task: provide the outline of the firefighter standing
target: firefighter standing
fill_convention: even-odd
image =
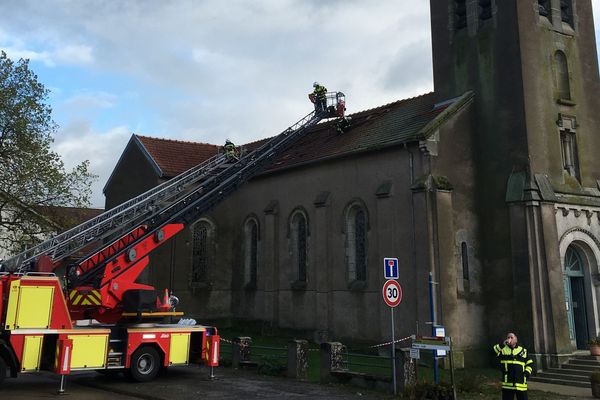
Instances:
[[[493,349],[501,367],[502,375],[502,400],[512,400],[516,396],[517,400],[527,400],[527,380],[532,373],[533,361],[528,355],[527,350],[518,344],[517,336],[513,333],[508,333],[505,340],[502,343],[494,345]]]
[[[312,94],[314,99],[315,109],[317,111],[325,111],[327,106],[326,103],[326,97],[327,89],[323,86],[318,83],[317,81],[312,84],[314,89]]]

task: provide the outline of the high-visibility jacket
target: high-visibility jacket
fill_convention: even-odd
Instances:
[[[507,345],[501,344],[496,344],[493,348],[497,358],[499,360],[502,373],[502,389],[525,391],[527,390],[527,380],[532,373],[533,361],[528,356],[527,350],[521,346],[516,346],[514,349]]]
[[[313,92],[317,100],[322,100],[326,98],[327,89],[323,86],[322,85],[318,85],[314,88],[314,90]]]

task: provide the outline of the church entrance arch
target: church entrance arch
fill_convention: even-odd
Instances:
[[[588,268],[581,250],[575,244],[570,244],[565,253],[564,262],[564,281],[569,328],[570,337],[573,344],[575,344],[577,349],[586,349],[589,338],[588,309],[588,305],[586,299],[586,277],[585,272]]]

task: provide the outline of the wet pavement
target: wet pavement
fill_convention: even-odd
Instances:
[[[133,382],[121,375],[113,376],[105,376],[92,372],[88,372],[69,376],[66,385],[66,394],[60,398],[81,400],[104,399],[116,400],[133,399],[159,400],[216,399],[247,399],[258,398],[273,399],[296,398],[331,399],[393,399],[391,394],[368,391],[353,387],[341,385],[322,385],[296,381],[291,379],[263,376],[258,375],[255,371],[237,370],[230,368],[215,368],[215,379],[210,379],[208,369],[195,367],[174,367],[151,382],[145,383]],[[18,379],[6,379],[0,390],[0,399],[22,399],[59,398],[56,394],[60,380],[58,376],[45,373],[20,375]]]

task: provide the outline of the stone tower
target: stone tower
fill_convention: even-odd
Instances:
[[[553,365],[560,361],[559,354],[570,354],[592,335],[596,335],[600,327],[596,310],[600,295],[598,288],[600,191],[600,156],[600,85],[591,0],[431,0],[431,9],[434,81],[435,93],[439,100],[451,98],[470,90],[474,91],[476,130],[472,132],[477,170],[477,209],[475,214],[479,225],[477,253],[485,278],[485,300],[489,341],[497,339],[508,330],[517,331],[531,351],[542,355],[539,360]]]

